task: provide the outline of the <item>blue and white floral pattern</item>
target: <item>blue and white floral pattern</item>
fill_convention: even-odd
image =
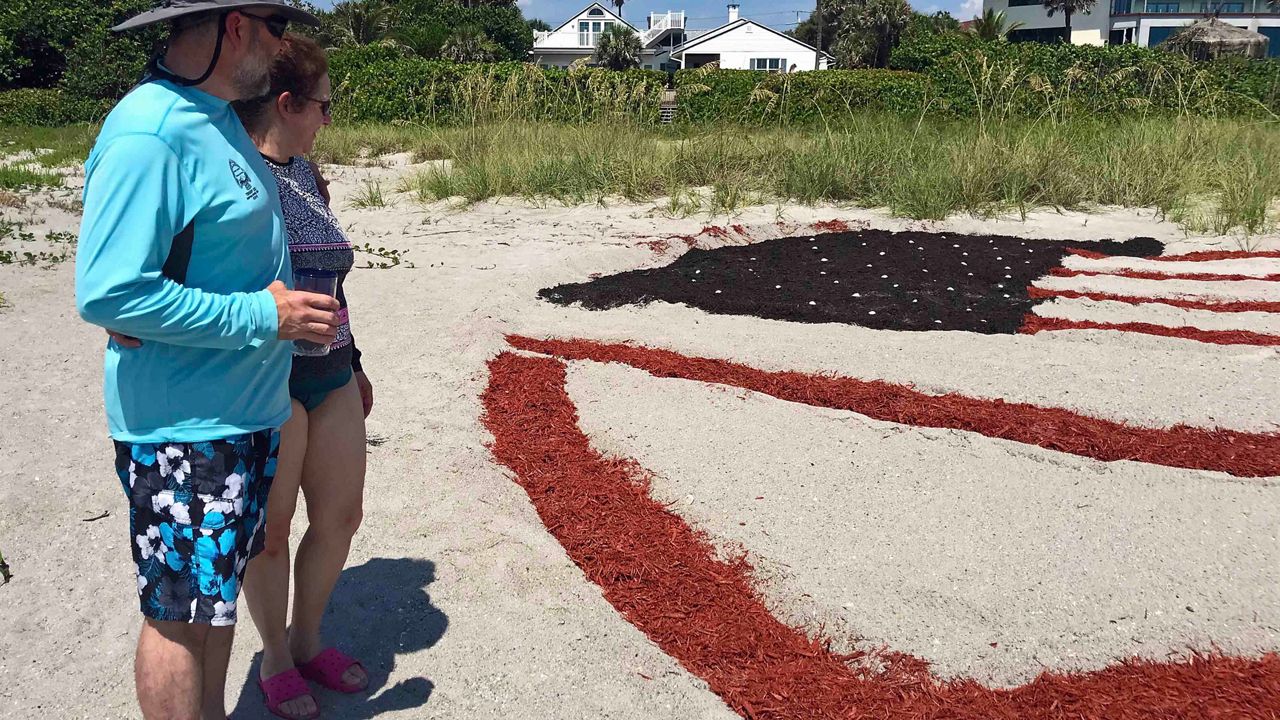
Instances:
[[[224,626],[236,623],[236,606],[246,563],[263,548],[267,498],[275,472],[279,435],[276,431],[262,431],[211,442],[142,444],[116,442],[116,469],[130,503],[131,550],[137,567],[137,584],[142,614],[154,619]]]

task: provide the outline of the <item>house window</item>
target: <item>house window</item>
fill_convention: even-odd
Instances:
[[[588,16],[595,17],[602,17],[605,13],[599,8],[593,8],[588,12]]]
[[[1109,45],[1118,45],[1131,44],[1135,43],[1136,33],[1136,28],[1123,28],[1110,31],[1109,36]]]
[[[1280,57],[1280,27],[1275,26],[1267,27],[1258,27],[1258,32],[1270,38],[1269,50],[1268,51],[1270,57]]]
[[[1147,13],[1180,13],[1180,2],[1147,2]]]
[[[601,33],[613,27],[615,23],[611,21],[580,21],[578,30],[579,36],[579,45],[585,47],[594,47],[596,44]]]
[[[1178,27],[1174,27],[1163,26],[1161,27],[1153,27],[1148,30],[1148,46],[1153,48],[1169,38]]]
[[[1205,14],[1224,13],[1245,13],[1244,2],[1215,2],[1202,4],[1201,8],[1201,12]]]
[[[761,70],[774,73],[786,71],[786,59],[777,58],[753,58],[751,61],[751,70]]]

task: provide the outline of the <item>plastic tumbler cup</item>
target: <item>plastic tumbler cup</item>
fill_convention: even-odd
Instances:
[[[310,269],[296,269],[294,273],[294,289],[298,291],[305,291],[335,297],[337,291],[338,273],[333,271]],[[326,356],[330,351],[330,344],[320,344],[304,340],[294,340],[294,354],[304,356]]]

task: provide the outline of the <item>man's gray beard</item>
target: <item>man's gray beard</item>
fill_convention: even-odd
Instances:
[[[251,99],[261,97],[269,92],[271,86],[270,69],[273,58],[262,53],[260,46],[255,40],[253,51],[247,59],[240,64],[233,75],[232,83],[240,99]]]

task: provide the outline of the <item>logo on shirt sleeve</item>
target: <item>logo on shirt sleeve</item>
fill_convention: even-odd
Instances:
[[[253,200],[259,196],[259,190],[255,187],[246,171],[237,163],[233,160],[228,160],[229,164],[230,170],[238,186],[245,190],[246,199]]]

